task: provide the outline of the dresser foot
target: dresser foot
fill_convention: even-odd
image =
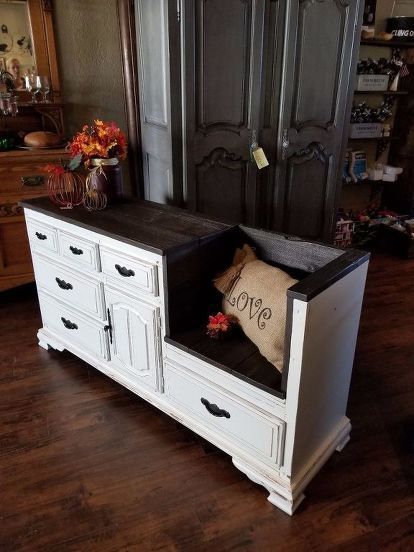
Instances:
[[[276,492],[270,492],[268,499],[269,502],[289,515],[292,515],[297,508],[306,496],[302,493],[293,499],[289,499],[284,497],[280,495]]]
[[[341,452],[349,441],[350,439],[350,437],[349,432],[341,441],[337,446],[335,450],[338,452]]]
[[[338,452],[341,452],[349,441],[350,441],[350,437],[351,425],[348,420],[348,426],[347,424],[346,432],[342,435],[340,440],[337,445],[335,450]]]
[[[47,350],[51,348],[62,352],[65,348],[60,342],[50,335],[42,328],[38,331],[37,335],[38,341],[39,346]]]
[[[249,478],[253,482],[264,487],[269,492],[268,501],[278,508],[289,515],[292,515],[296,509],[305,497],[304,493],[294,494],[292,491],[287,480],[283,484],[271,479],[265,475],[258,472],[241,460],[237,458],[232,458],[233,464]]]

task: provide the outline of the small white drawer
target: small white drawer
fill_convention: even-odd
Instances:
[[[80,274],[70,268],[65,267],[53,261],[46,259],[42,256],[34,254],[33,261],[36,277],[36,281],[39,288],[44,289],[51,294],[90,315],[105,318],[104,313],[104,297],[101,283]]]
[[[102,268],[102,272],[109,276],[113,277],[124,284],[132,285],[154,296],[158,296],[158,279],[157,266],[153,264],[143,260],[123,254],[102,246],[100,249]]]
[[[27,220],[27,229],[28,235],[32,248],[36,250],[41,250],[58,253],[58,245],[57,230],[54,228],[49,226],[42,223],[38,223],[37,221]]]
[[[228,441],[254,455],[259,455],[269,463],[280,465],[281,459],[285,422],[276,418],[267,416],[242,401],[232,397],[222,390],[215,388],[214,384],[197,378],[189,372],[167,361],[164,370],[165,393],[169,400],[181,410],[196,418],[199,423],[213,430]]]
[[[71,263],[78,266],[83,269],[87,269],[95,271],[99,271],[100,269],[98,244],[90,241],[62,231],[59,231],[59,237],[60,251],[62,256]]]
[[[105,359],[109,358],[108,338],[106,333],[102,324],[77,313],[70,308],[54,300],[43,293],[39,292],[39,299],[42,317],[44,326],[59,336],[66,341],[93,355],[98,358]]]

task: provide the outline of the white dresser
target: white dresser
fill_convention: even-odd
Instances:
[[[269,491],[269,500],[290,515],[302,500],[305,486],[334,451],[342,448],[349,438],[350,424],[345,412],[368,261],[368,256],[357,252],[346,253],[326,246],[288,239],[284,236],[210,221],[181,210],[146,202],[125,202],[104,212],[90,214],[83,210],[61,211],[42,198],[23,203],[32,254],[43,324],[38,333],[39,343],[43,348],[66,349],[140,396],[230,454],[236,467]],[[204,332],[206,312],[213,312],[213,300],[209,298],[211,277],[232,255],[235,243],[246,238],[264,252],[269,245],[270,259],[277,263],[279,255],[288,258],[287,265],[303,272],[301,282],[287,293],[288,314],[283,377],[260,356],[250,342],[210,343]],[[299,263],[291,262],[296,254]]]

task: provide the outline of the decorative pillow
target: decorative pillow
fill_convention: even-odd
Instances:
[[[223,303],[223,312],[237,317],[239,323],[246,336],[257,346],[261,354],[281,372],[283,364],[283,357],[286,317],[286,291],[297,282],[285,272],[262,261],[258,260],[253,250],[246,243],[242,249],[237,249],[233,260],[233,265],[214,280],[215,287],[224,294]]]

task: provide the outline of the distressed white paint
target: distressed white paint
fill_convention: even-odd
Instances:
[[[38,333],[39,343],[42,347],[68,350],[196,432],[232,456],[234,465],[251,479],[269,490],[269,502],[291,515],[303,499],[305,487],[334,451],[341,450],[348,440],[351,427],[345,412],[367,266],[363,264],[307,303],[294,299],[287,396],[284,401],[163,341],[165,324],[162,257],[142,249],[76,226],[26,209],[29,233],[36,228],[49,233],[53,247],[49,248],[31,239],[32,251],[35,260],[43,327]],[[112,319],[113,338],[111,343],[104,327],[108,322],[92,311],[94,303],[70,302],[64,293],[59,294],[53,289],[53,280],[45,274],[51,267],[61,271],[65,277],[87,282],[94,288],[103,289],[102,310],[104,318],[108,308]],[[67,252],[68,235],[89,246],[96,254],[96,263],[83,267],[75,264]],[[111,265],[121,260],[144,272],[136,283],[111,271]],[[211,416],[200,400],[201,396],[230,413],[230,419]],[[63,326],[61,316],[82,327],[82,335]]]

